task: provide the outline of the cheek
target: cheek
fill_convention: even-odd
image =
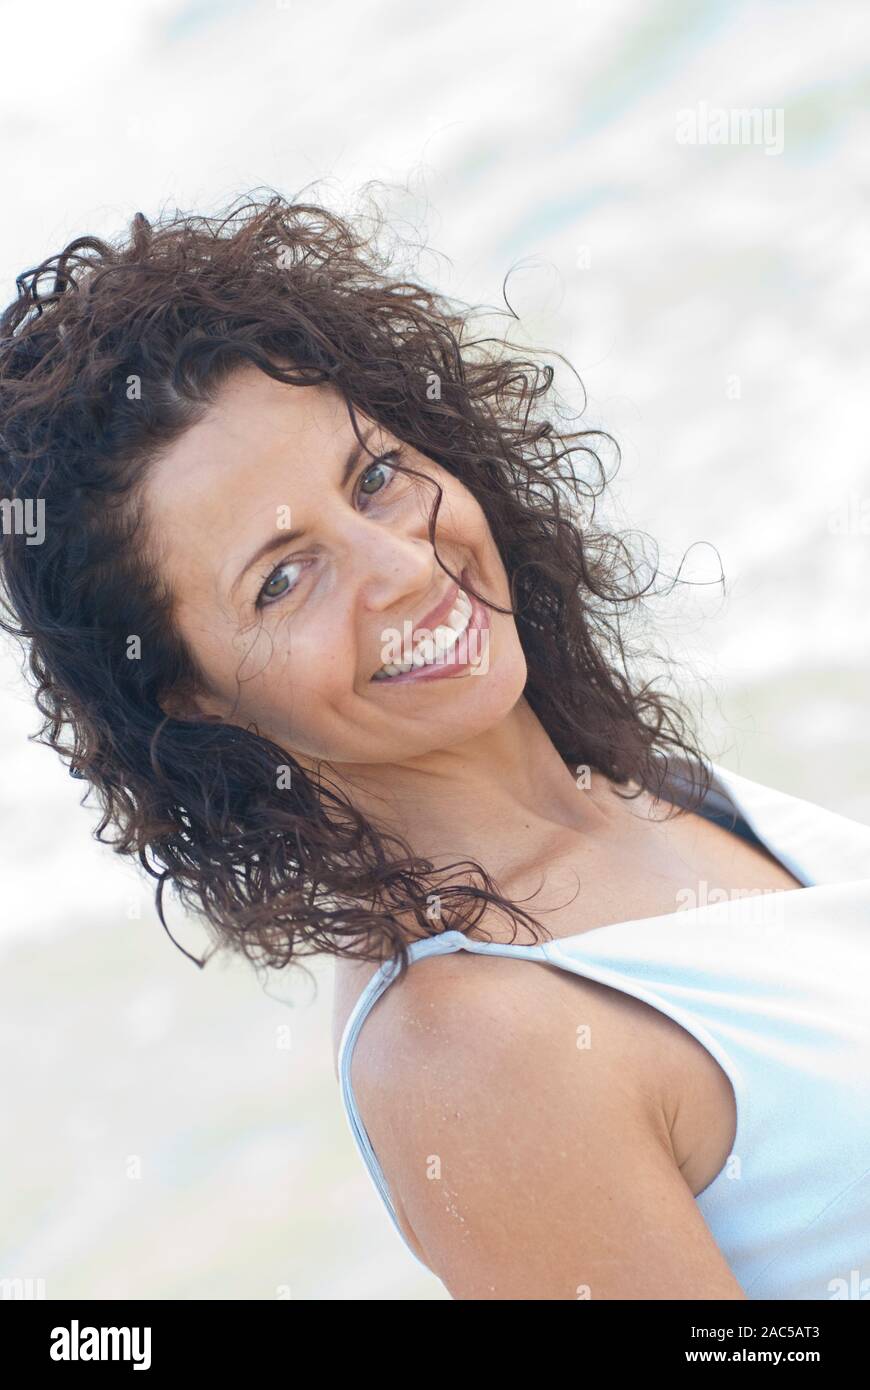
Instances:
[[[450,475],[442,474],[438,480],[443,490],[443,494],[437,520],[456,537],[463,536],[469,541],[484,534],[487,529],[485,514],[473,495],[464,485]]]
[[[242,677],[246,679],[249,695],[262,710],[287,716],[314,727],[346,696],[352,672],[352,658],[341,642],[331,641],[313,625],[309,628],[295,624],[292,631],[279,621],[267,630],[263,629],[246,659]]]
[[[477,557],[485,564],[493,565],[493,556],[497,556],[497,549],[485,514],[482,508],[470,492],[463,488],[452,509],[452,515],[454,520],[453,529],[458,539],[476,553]],[[502,568],[499,560],[498,569]]]

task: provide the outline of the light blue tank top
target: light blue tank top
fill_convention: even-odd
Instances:
[[[702,1044],[722,1067],[733,1088],[738,1122],[732,1153],[717,1176],[694,1200],[747,1298],[763,1300],[870,1298],[870,827],[710,764],[714,779],[701,813],[762,844],[803,886],[797,890],[712,900],[701,883],[675,913],[612,924],[534,946],[474,941],[454,930],[411,944],[408,961],[459,950],[514,957],[554,965],[642,1000],[677,1022]],[[398,974],[398,961],[387,960],[364,988],[348,1020],[340,1043],[338,1067],[344,1111],[371,1178],[404,1241],[390,1193],[356,1106],[349,1077],[352,1051],[368,1012]],[[684,805],[685,773],[673,764],[667,797]]]

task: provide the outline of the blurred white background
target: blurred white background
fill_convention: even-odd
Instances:
[[[624,451],[610,513],[656,541],[663,573],[690,579],[650,607],[658,648],[685,664],[681,687],[703,715],[702,738],[715,761],[856,818],[870,822],[867,583],[870,555],[870,450],[867,439],[870,143],[870,11],[863,3],[692,3],[688,0],[448,4],[187,0],[23,4],[0,4],[4,66],[0,111],[5,203],[0,229],[2,303],[15,297],[15,276],[83,233],[117,237],[138,209],[213,212],[264,183],[289,196],[316,179],[313,197],[350,212],[365,180],[387,180],[396,230],[425,241],[420,274],[449,294],[497,308],[503,288],[520,320],[511,334],[568,358],[589,394],[584,422],[612,431]],[[172,946],[156,919],[149,884],[90,838],[97,817],[53,753],[26,741],[39,722],[15,650],[2,653],[0,1013],[4,1037],[0,1276],[44,1279],[47,1297],[445,1299],[447,1291],[410,1259],[372,1189],[341,1112],[330,1051],[331,961],[316,962],[317,993],[284,975],[264,986],[244,965],[213,962],[201,972]],[[686,143],[677,138],[680,111],[761,109],[783,138]],[[206,935],[167,899],[175,936],[198,954]],[[582,393],[562,367],[559,388],[578,407]]]

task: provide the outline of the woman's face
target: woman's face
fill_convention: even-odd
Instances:
[[[437,494],[431,483],[392,470],[393,456],[438,482],[443,491],[435,532],[438,554],[451,571],[502,608],[510,608],[509,582],[482,509],[466,488],[449,473],[356,410],[358,425],[372,455],[360,450],[341,394],[327,386],[293,387],[248,366],[229,378],[213,407],[151,468],[143,503],[175,601],[175,618],[211,687],[185,704],[169,695],[163,705],[173,715],[214,715],[267,736],[306,764],[313,758],[341,765],[400,762],[460,743],[497,723],[515,706],[526,684],[526,666],[513,617],[474,605],[470,626],[445,653],[436,625],[462,630],[469,608],[437,561],[428,537],[428,518]],[[413,673],[386,680],[375,674],[395,656],[414,662]]]

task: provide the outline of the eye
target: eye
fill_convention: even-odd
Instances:
[[[299,580],[287,586],[282,576],[285,570],[296,568],[304,568],[304,562],[288,558],[280,563],[269,577],[259,592],[255,604],[258,609],[275,603],[286,597],[297,585]],[[388,479],[376,487],[373,492],[365,491],[364,496],[375,496],[389,488],[394,480],[396,470],[390,463],[401,461],[402,449],[394,449],[386,453],[369,465],[362,473],[358,491],[363,492],[365,480],[386,473]],[[274,586],[283,584],[284,587],[275,588]]]
[[[401,457],[401,450],[395,449],[386,453],[366,468],[361,476],[360,491],[364,490],[365,479],[375,475],[380,471],[382,476],[386,470],[388,476],[386,482],[376,489],[375,493],[365,492],[364,495],[369,496],[385,491],[391,484],[395,475],[395,469],[391,467],[390,461],[398,461]]]
[[[267,606],[286,596],[296,584],[275,591],[272,586],[280,582],[284,570],[301,567],[301,563],[289,559],[284,561],[275,569],[259,592],[256,602],[257,608]]]

